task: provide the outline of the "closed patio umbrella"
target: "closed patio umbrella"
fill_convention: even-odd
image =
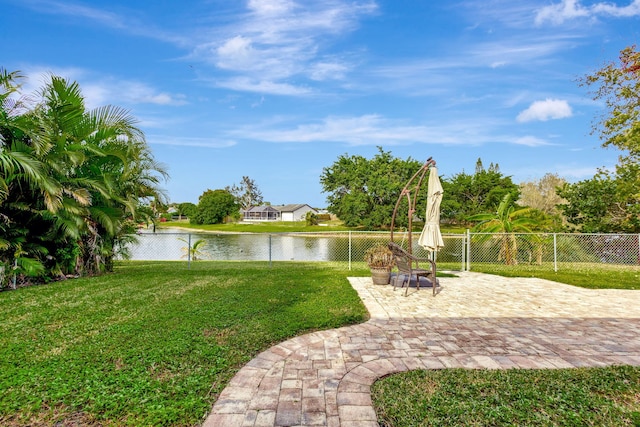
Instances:
[[[426,214],[424,227],[418,241],[418,244],[431,252],[437,251],[444,246],[444,244],[440,230],[439,224],[440,220],[440,206],[443,194],[443,188],[438,176],[438,172],[436,167],[431,167],[429,173],[428,186]]]

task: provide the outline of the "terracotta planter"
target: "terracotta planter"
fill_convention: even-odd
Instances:
[[[391,273],[388,268],[370,268],[371,273],[374,284],[379,285],[385,285],[389,284],[390,280]]]

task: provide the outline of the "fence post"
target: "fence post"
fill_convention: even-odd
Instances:
[[[351,263],[352,261],[352,233],[350,229],[348,232],[348,270],[351,271],[352,267]]]
[[[269,234],[268,243],[269,265],[270,269],[272,266],[272,236],[273,235]]]
[[[465,271],[466,261],[466,238],[463,233],[463,237],[464,238],[460,239],[461,243],[461,247],[460,251],[461,255],[461,271]]]
[[[467,250],[466,255],[466,261],[467,265],[466,267],[466,271],[470,271],[471,269],[471,238],[470,229],[466,229],[466,241],[467,247],[466,245]]]
[[[191,261],[191,235],[189,232],[188,237],[188,250],[187,254],[188,264],[188,269],[190,269]]]
[[[553,236],[554,255],[554,271],[556,272],[558,271],[557,262],[557,233],[554,233]]]

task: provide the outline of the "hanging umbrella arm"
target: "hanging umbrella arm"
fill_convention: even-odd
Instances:
[[[408,206],[408,243],[407,252],[412,254],[412,220],[416,209],[417,197],[426,174],[430,167],[435,166],[436,162],[430,156],[424,164],[409,180],[403,188],[398,198],[393,212],[390,230],[390,238],[392,243],[394,240],[394,229],[399,207],[403,200],[406,198]]]

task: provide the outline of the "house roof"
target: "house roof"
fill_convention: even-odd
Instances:
[[[307,204],[289,204],[287,205],[277,206],[277,209],[281,212],[294,212],[306,206],[312,209],[314,209],[312,207]]]
[[[302,208],[307,207],[315,211],[316,210],[307,204],[288,204],[286,205],[281,205],[277,206],[269,205],[254,206],[244,211],[245,212],[259,213],[262,212],[294,212]]]
[[[255,213],[264,212],[278,212],[279,210],[269,205],[262,205],[260,206],[254,206],[249,209],[248,209],[244,212],[257,212]]]

